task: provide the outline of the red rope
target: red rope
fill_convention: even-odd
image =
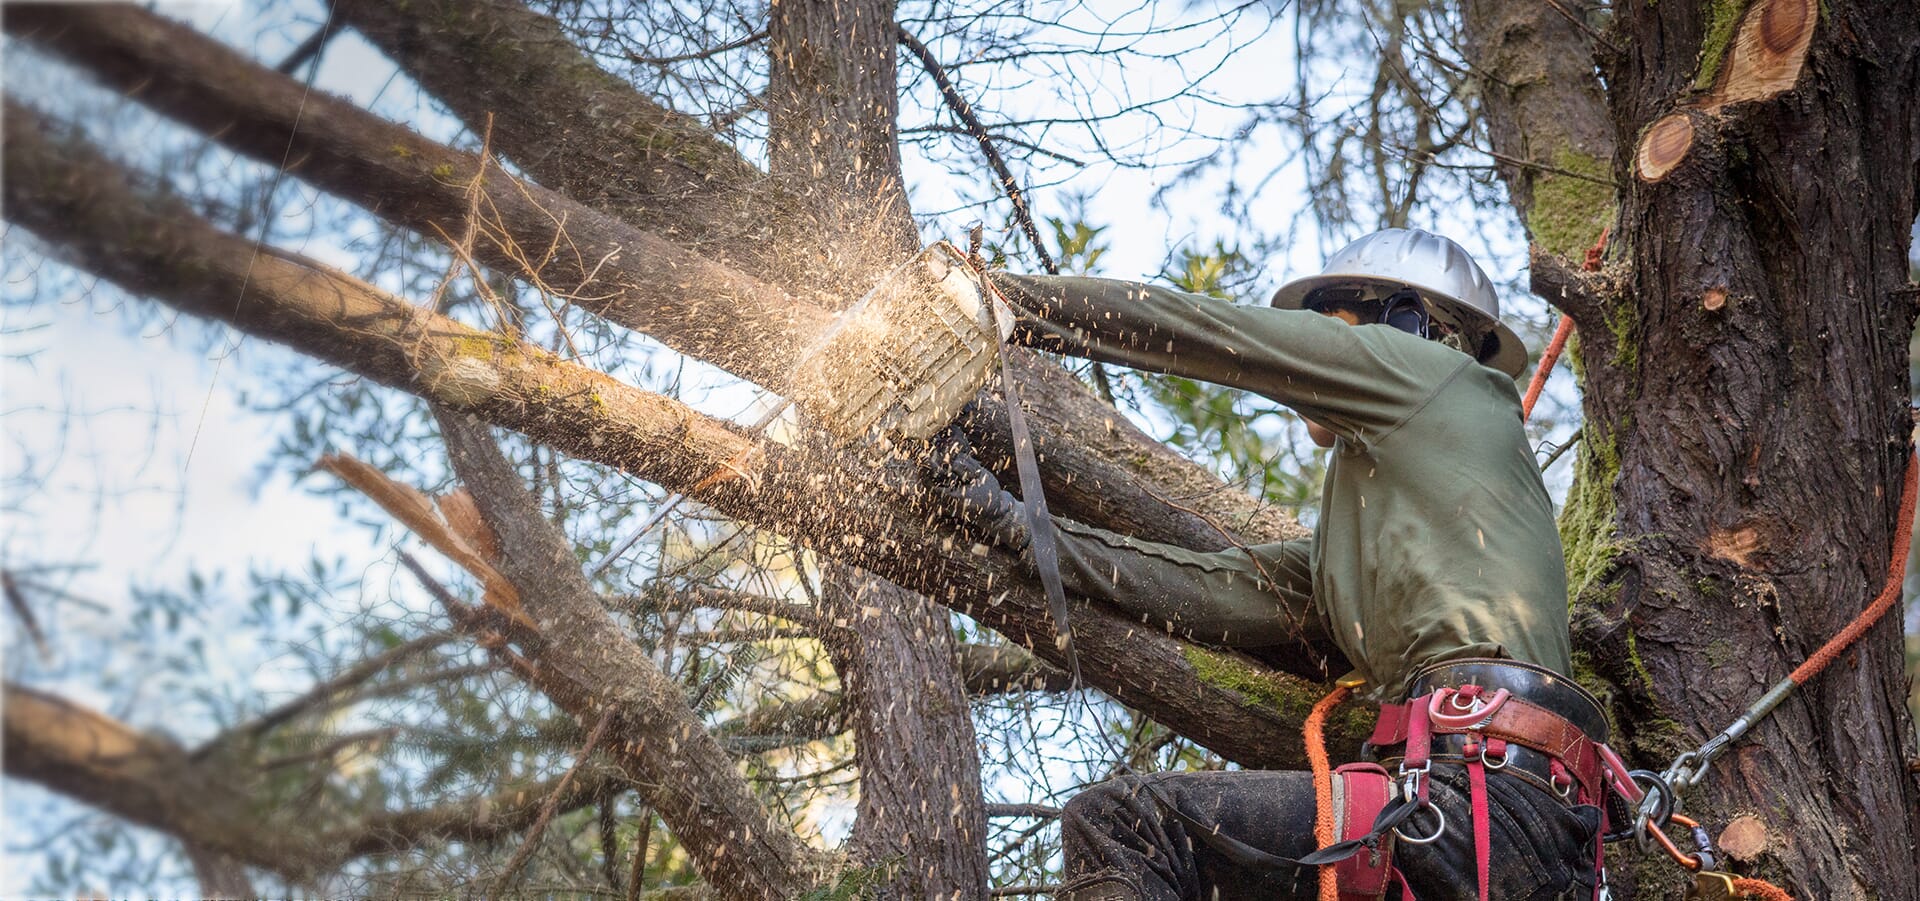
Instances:
[[[1747,878],[1734,878],[1733,883],[1735,889],[1738,893],[1737,897],[1746,901],[1794,901],[1786,891],[1763,880]]]
[[[1888,579],[1880,594],[1844,629],[1831,639],[1790,674],[1789,678],[1797,685],[1802,685],[1818,674],[1877,623],[1901,598],[1907,559],[1912,537],[1916,504],[1916,487],[1920,482],[1920,452],[1908,460],[1896,529],[1893,553],[1888,565]]]
[[[1573,323],[1571,319],[1563,316],[1559,321],[1552,339],[1544,351],[1522,401],[1523,419],[1529,419],[1552,369],[1563,350],[1573,330]]]

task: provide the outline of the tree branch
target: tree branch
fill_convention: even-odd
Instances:
[[[577,94],[526,91],[502,75],[519,67],[474,66],[470,60],[525,60],[528,72],[569,71],[580,62],[575,47],[548,37],[553,26],[501,2],[451,5],[464,50],[431,39],[425,20],[404,14],[451,3],[356,5],[341,12],[376,33],[390,33],[400,62],[417,78],[434,83],[476,134],[486,129],[486,112],[527,126],[493,129],[491,143],[541,181],[576,192],[589,206],[493,174],[480,186],[492,212],[492,239],[475,248],[484,262],[543,284],[565,286],[577,305],[763,385],[777,387],[829,318],[825,310],[766,284],[792,277],[764,225],[784,203],[776,192],[755,197],[733,190],[735,164],[701,138],[677,158],[713,185],[708,194],[660,199],[622,181],[635,136],[629,126],[664,135],[645,123],[665,114],[626,85],[590,77],[590,104],[610,113],[565,120],[558,132],[541,128]],[[9,32],[63,54],[102,79],[233,149],[272,165],[298,159],[293,175],[424,235],[460,234],[471,202],[465,177],[482,169],[478,157],[456,152],[257,65],[194,30],[136,9],[14,4],[4,23]],[[1022,349],[1011,359],[1025,389],[1049,498],[1061,514],[1130,535],[1200,549],[1226,547],[1201,516],[1166,505],[1160,498],[1181,498],[1254,544],[1302,535],[1297,524],[1147,436],[1058,367]],[[999,400],[984,393],[967,428],[986,459],[1010,458],[1011,438]],[[702,212],[706,222],[645,219],[661,232],[707,249],[725,244],[724,260],[744,272],[715,264],[619,221],[641,221],[654,202]],[[529,276],[519,247],[564,250]],[[430,70],[444,66],[470,77],[444,79]],[[742,233],[736,222],[744,216],[762,230]]]
[[[495,168],[473,185],[484,165],[477,155],[455,151],[252,62],[188,26],[125,6],[21,4],[9,7],[5,30],[67,59],[145,104],[273,167],[288,161],[288,173],[427,237],[464,234],[478,193],[481,238],[471,250],[476,260],[564,296],[574,304],[775,391],[832,318],[824,309],[797,301],[780,289],[535,185],[515,179]]]
[[[179,839],[199,861],[215,864],[228,859],[276,873],[295,883],[308,883],[359,857],[404,851],[436,841],[488,842],[527,829],[547,797],[558,797],[558,809],[570,811],[604,798],[628,784],[616,769],[601,766],[582,773],[563,792],[557,782],[510,788],[489,796],[413,810],[377,812],[347,825],[303,832],[298,824],[265,821],[250,801],[247,771],[226,759],[197,764],[172,740],[140,730],[56,696],[10,683],[3,686],[5,775],[35,783],[80,802]]]
[[[522,649],[535,666],[535,684],[555,703],[581,719],[613,716],[614,754],[711,883],[735,898],[791,898],[813,885],[813,855],[789,830],[773,821],[717,742],[688,708],[683,692],[612,623],[580,570],[567,539],[546,519],[485,429],[458,412],[436,409],[436,416],[454,468],[500,543],[499,567],[517,585],[542,634]]]
[[[427,312],[321,265],[283,254],[263,254],[251,243],[217,231],[166,198],[134,192],[121,174],[82,141],[51,142],[31,111],[8,107],[3,195],[9,217],[51,244],[77,265],[187,313],[220,320],[366,377],[520,432],[555,449],[683,491],[725,514],[793,538],[818,551],[894,579],[1058,662],[1044,601],[1018,561],[1003,553],[973,555],[974,538],[949,528],[919,483],[816,448],[761,447],[758,479],[736,479],[692,490],[727,461],[750,458],[750,442],[731,427],[681,405],[539,351]],[[1296,766],[1303,760],[1291,723],[1259,702],[1200,678],[1190,646],[1103,608],[1088,606],[1074,615],[1089,681],[1207,747],[1248,766]]]
[[[1568,263],[1566,259],[1537,245],[1529,248],[1530,290],[1561,310],[1573,320],[1580,331],[1586,334],[1605,334],[1605,312],[1611,304],[1617,302],[1617,292],[1606,275],[1585,272]]]
[[[320,682],[298,696],[248,722],[232,728],[210,740],[192,753],[195,759],[203,758],[211,751],[240,737],[255,738],[296,718],[313,708],[329,702],[341,693],[350,691],[409,657],[435,649],[456,637],[453,632],[437,631],[420,636],[372,657],[363,659],[337,674]]]

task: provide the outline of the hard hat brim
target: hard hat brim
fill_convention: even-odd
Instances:
[[[1484,312],[1427,287],[1399,280],[1348,274],[1322,274],[1297,278],[1282,285],[1272,297],[1271,306],[1282,309],[1302,310],[1305,297],[1317,288],[1331,286],[1364,286],[1394,289],[1409,287],[1421,292],[1423,297],[1445,304],[1449,318],[1469,317],[1483,323],[1490,323],[1498,344],[1493,352],[1479,362],[1517,379],[1525,370],[1528,360],[1526,347],[1518,335],[1504,323],[1487,316]]]

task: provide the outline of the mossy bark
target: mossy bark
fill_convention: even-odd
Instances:
[[[1606,697],[1623,749],[1655,768],[1719,730],[1850,618],[1881,587],[1907,448],[1906,344],[1915,312],[1903,252],[1915,212],[1920,143],[1920,22],[1902,0],[1823,7],[1816,21],[1793,6],[1759,23],[1751,0],[1615,4],[1598,53],[1618,215],[1600,295],[1577,305],[1586,444],[1561,525],[1570,569],[1578,678]],[[1915,838],[1920,836],[1920,786],[1904,764],[1915,755],[1895,625],[1886,623],[1754,731],[1688,801],[1713,829],[1739,811],[1757,811],[1780,840],[1753,866],[1801,897],[1920,898]],[[1547,46],[1552,30],[1488,29],[1543,4],[1465,0],[1463,22],[1480,47],[1515,41]],[[1567,128],[1535,109],[1494,102],[1511,92],[1490,90],[1493,136],[1525,134],[1556,142]],[[1687,125],[1652,176],[1634,157],[1647,128],[1660,120]],[[1727,74],[1753,49],[1780,49],[1764,88],[1727,90]],[[1664,867],[1617,870],[1616,886],[1651,896],[1673,884]],[[1503,170],[1522,216],[1541,224],[1539,179]],[[1590,95],[1563,93],[1567,117],[1587,121]],[[1536,226],[1533,234],[1567,251],[1572,238]],[[1750,24],[1767,40],[1742,44]]]
[[[1615,347],[1584,357],[1584,408],[1596,451],[1568,510],[1582,538],[1568,545],[1583,570],[1577,637],[1596,673],[1610,682],[1625,743],[1646,764],[1658,765],[1720,730],[1862,608],[1884,581],[1909,433],[1906,342],[1915,316],[1902,248],[1915,213],[1914,171],[1920,156],[1920,23],[1905,2],[1854,3],[1818,25],[1805,68],[1790,92],[1707,111],[1693,108],[1699,88],[1711,83],[1742,3],[1615,5],[1614,42],[1623,51],[1601,56],[1618,147],[1634,148],[1650,123],[1684,114],[1692,140],[1656,180],[1634,170],[1626,152],[1614,167],[1622,190],[1612,278],[1620,290],[1606,300],[1601,323]],[[1688,804],[1713,830],[1741,811],[1756,810],[1782,838],[1759,863],[1798,897],[1919,898],[1920,787],[1904,764],[1915,754],[1896,625],[1889,621],[1763,723],[1725,759]],[[1611,494],[1613,536],[1592,521],[1606,506]]]

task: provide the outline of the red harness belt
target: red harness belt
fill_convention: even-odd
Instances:
[[[1401,704],[1384,706],[1369,744],[1377,747],[1406,743],[1399,771],[1402,796],[1419,806],[1425,806],[1435,737],[1463,735],[1459,756],[1468,776],[1479,898],[1488,901],[1491,858],[1490,819],[1486,782],[1488,771],[1506,768],[1512,745],[1545,754],[1549,761],[1547,777],[1553,789],[1569,802],[1600,805],[1609,786],[1637,801],[1638,790],[1615,755],[1559,714],[1509,694],[1505,689],[1490,691],[1477,684],[1439,689]],[[1341,901],[1364,901],[1382,898],[1394,881],[1406,886],[1390,863],[1395,829],[1382,834],[1372,824],[1392,799],[1392,776],[1377,764],[1350,764],[1335,771],[1341,776],[1339,839],[1344,840],[1375,838],[1377,844],[1334,865]],[[1598,867],[1600,840],[1596,835],[1595,852]]]

